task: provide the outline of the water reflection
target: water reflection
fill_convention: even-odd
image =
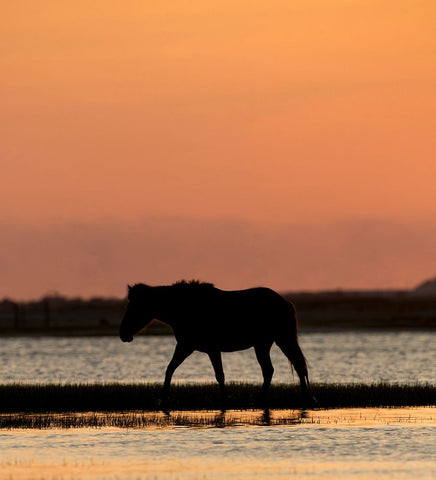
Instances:
[[[433,450],[435,437],[435,409],[363,409],[324,411],[307,411],[303,417],[299,411],[269,411],[269,422],[299,418],[301,423],[292,425],[219,427],[233,415],[240,414],[253,415],[260,421],[265,420],[265,412],[208,412],[218,428],[188,428],[184,425],[176,425],[170,428],[140,429],[116,429],[112,428],[38,431],[0,431],[0,479],[43,479],[148,480],[155,478],[171,480],[198,480],[206,478],[221,480],[231,478],[251,479],[262,478],[350,479],[357,480],[419,478],[423,480],[434,478]]]
[[[276,409],[254,410],[231,410],[223,411],[215,410],[156,412],[81,412],[29,414],[24,413],[0,414],[0,422],[3,430],[34,429],[110,428],[135,429],[207,428],[222,428],[256,426],[268,427],[277,426],[321,426],[325,427],[352,426],[403,425],[417,425],[436,426],[436,407],[405,407],[401,408],[359,408],[312,410],[280,410]]]

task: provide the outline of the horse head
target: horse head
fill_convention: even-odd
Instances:
[[[133,286],[128,286],[128,302],[125,314],[120,325],[119,333],[120,337],[123,342],[132,342],[134,335],[138,333],[154,319],[153,315],[150,309],[150,302],[149,293],[152,287],[142,284],[138,284]]]

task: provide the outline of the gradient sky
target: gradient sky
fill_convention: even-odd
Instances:
[[[126,283],[143,281],[154,285],[197,276],[227,289],[264,284],[282,290],[296,289],[410,287],[436,274],[436,42],[434,1],[300,0],[291,1],[125,1],[5,0],[0,19],[0,138],[0,297],[29,298],[52,292],[82,295],[123,295]]]

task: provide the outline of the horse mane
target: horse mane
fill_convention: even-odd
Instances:
[[[155,294],[162,289],[174,288],[179,291],[185,291],[185,289],[191,290],[194,289],[213,289],[214,287],[213,283],[202,282],[198,280],[192,280],[188,281],[184,280],[180,280],[168,286],[151,287],[151,286],[141,283],[128,286],[128,298],[129,300],[135,297],[139,298],[145,295],[151,294],[151,291],[155,292]]]
[[[172,287],[185,288],[213,288],[214,284],[206,282],[202,282],[198,280],[192,280],[188,281],[184,280],[179,280],[171,285]]]
[[[151,287],[145,284],[141,283],[140,284],[128,285],[128,297],[137,296],[135,295],[143,294],[148,291]]]

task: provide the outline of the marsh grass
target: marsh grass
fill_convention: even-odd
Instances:
[[[270,411],[248,410],[250,411],[178,411],[169,413],[157,412],[134,412],[110,413],[94,412],[82,413],[72,412],[65,414],[54,413],[46,414],[0,414],[0,429],[44,429],[59,428],[63,429],[78,428],[126,428],[130,429],[159,428],[220,428],[240,426],[247,426],[315,424],[320,423],[319,419],[310,417],[298,410],[290,411],[281,411],[287,413],[280,415],[271,415]]]
[[[161,410],[159,401],[162,385],[157,383],[131,384],[114,383],[98,384],[19,384],[0,385],[0,413],[97,412],[128,412],[135,411],[148,412]],[[365,384],[314,384],[312,388],[320,408],[419,406],[436,405],[436,387],[429,384],[394,385],[383,383],[369,385]],[[217,384],[174,384],[171,391],[170,409],[175,411],[192,410],[216,410],[221,408],[219,389]],[[260,385],[244,383],[229,383],[228,388],[228,401],[225,408],[232,409],[247,409],[260,408]],[[276,384],[271,387],[269,407],[276,409],[286,409],[301,408],[302,404],[298,385]]]
[[[417,407],[401,408],[377,408],[294,410],[267,410],[252,409],[246,410],[204,411],[138,412],[79,412],[57,413],[39,413],[35,414],[21,413],[0,414],[0,429],[37,429],[41,430],[52,429],[104,428],[131,429],[200,428],[217,428],[259,426],[288,426],[304,425],[329,427],[354,425],[367,427],[377,425],[399,424],[404,425],[409,424],[436,425],[435,407]]]
[[[157,412],[92,412],[82,413],[72,412],[64,414],[55,413],[43,414],[0,414],[0,428],[6,429],[19,428],[41,429],[56,428],[103,428],[107,427],[139,429],[144,428],[191,427],[218,427],[242,425],[256,425],[261,424],[262,415],[246,415],[234,413],[225,413],[218,411],[208,411],[182,412],[178,411],[169,413]]]

